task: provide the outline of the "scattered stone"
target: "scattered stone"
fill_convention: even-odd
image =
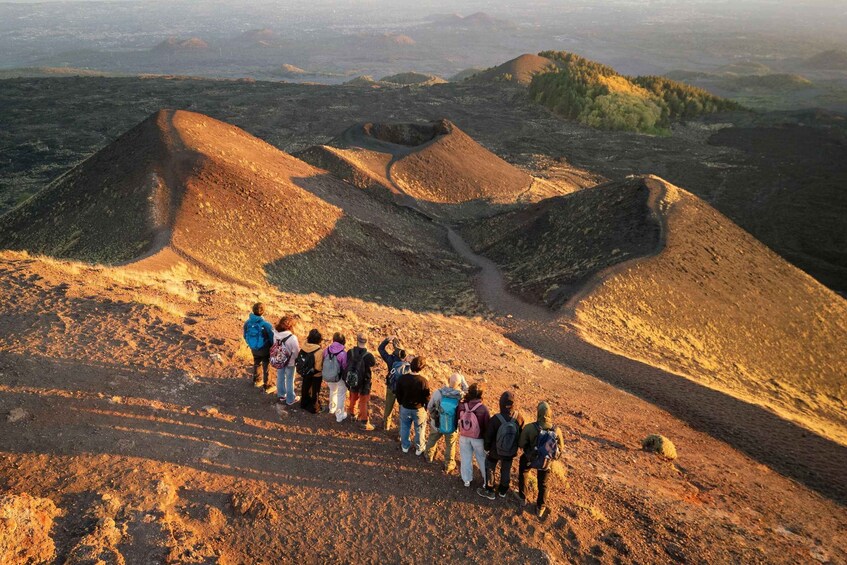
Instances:
[[[122,403],[123,400],[121,396],[112,396],[109,400],[110,403],[114,404],[118,404]]]
[[[656,453],[667,459],[672,460],[677,457],[677,452],[674,444],[667,438],[661,435],[655,434],[651,434],[642,440],[642,449]]]
[[[201,412],[210,415],[215,415],[219,414],[219,410],[216,407],[209,405],[201,407]]]
[[[61,513],[50,499],[36,498],[25,493],[20,495],[7,495],[0,497],[0,563],[11,565],[49,562],[54,559],[55,545],[50,533],[55,518]]]
[[[233,493],[231,500],[231,504],[234,514],[243,516],[248,515],[252,518],[274,520],[277,516],[276,512],[261,498],[251,493]]]
[[[189,325],[195,325],[199,322],[197,319],[190,317],[185,317],[184,320],[184,324]]]
[[[27,419],[32,415],[25,410],[21,408],[13,408],[9,413],[7,417],[7,422],[13,423]]]
[[[212,361],[216,363],[223,363],[223,358],[221,354],[217,353],[211,353],[209,356]]]
[[[220,346],[225,345],[226,341],[225,339],[221,338],[214,337],[209,340],[211,344]]]
[[[123,533],[116,525],[112,518],[104,518],[99,520],[94,530],[79,540],[69,554],[64,565],[88,565],[92,564],[103,565],[125,565],[125,559],[117,547],[123,537]]]

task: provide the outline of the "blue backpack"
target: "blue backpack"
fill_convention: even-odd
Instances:
[[[535,424],[539,431],[535,446],[533,446],[528,456],[529,468],[544,470],[548,469],[551,461],[558,459],[561,455],[557,438],[557,434],[555,429],[543,430],[537,422]]]
[[[395,362],[390,371],[386,383],[387,387],[394,393],[396,394],[397,387],[397,383],[402,375],[411,373],[410,363],[403,361]]]
[[[444,434],[451,434],[457,431],[456,418],[456,413],[459,403],[459,399],[454,397],[446,397],[442,396],[439,403],[438,412],[438,432]]]
[[[252,322],[248,321],[245,333],[245,339],[247,344],[251,350],[259,350],[266,346],[268,341],[266,329],[264,327],[264,320],[260,319]]]

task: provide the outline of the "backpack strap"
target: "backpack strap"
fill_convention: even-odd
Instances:
[[[501,422],[501,425],[505,424],[506,422],[505,418],[502,414],[498,413],[495,417]]]

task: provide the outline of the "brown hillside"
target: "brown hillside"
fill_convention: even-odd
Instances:
[[[429,279],[433,268],[445,281],[457,278],[449,255],[434,251],[443,235],[403,209],[383,207],[330,175],[273,147],[239,129],[200,114],[181,111],[160,111],[18,208],[0,218],[0,246],[93,262],[121,263],[158,253],[178,257],[223,277],[251,281],[269,280],[287,287],[341,294],[359,291],[403,296],[403,286],[415,286],[419,269],[428,271],[428,289],[439,292]],[[373,281],[372,269],[379,267],[407,274],[396,281]],[[325,277],[325,269],[345,271],[345,277]]]
[[[746,401],[765,406],[832,439],[847,444],[847,383],[844,379],[847,369],[847,305],[845,301],[788,263],[694,195],[652,177],[627,180],[553,200],[522,213],[492,219],[467,229],[473,243],[501,265],[515,288],[555,306],[572,294],[576,283],[589,283],[582,291],[570,299],[566,312],[574,312],[575,322],[587,339],[605,348],[681,374]]]
[[[535,183],[530,175],[511,165],[480,145],[447,119],[423,124],[397,123],[366,123],[350,127],[333,142],[333,147],[314,148],[303,153],[302,157],[316,165],[329,169],[357,186],[382,189],[383,196],[415,198],[419,207],[434,216],[460,217],[478,214],[480,209],[493,204],[512,204],[542,190],[548,196],[551,189],[548,183],[534,191]]]
[[[480,81],[505,80],[527,85],[531,82],[534,75],[541,73],[556,67],[556,63],[548,58],[533,54],[524,54],[518,57],[500,65],[475,74],[471,80]]]

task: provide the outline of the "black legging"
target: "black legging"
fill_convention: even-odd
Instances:
[[[537,482],[538,492],[537,507],[545,506],[548,489],[549,486],[548,481],[550,470],[543,470],[537,469]],[[522,454],[519,460],[519,494],[526,496],[525,485],[526,473],[531,470],[529,467],[529,462],[525,454]]]
[[[321,374],[317,374],[310,376],[302,377],[301,398],[301,409],[317,414],[320,410],[320,404],[319,397],[322,380]]]

